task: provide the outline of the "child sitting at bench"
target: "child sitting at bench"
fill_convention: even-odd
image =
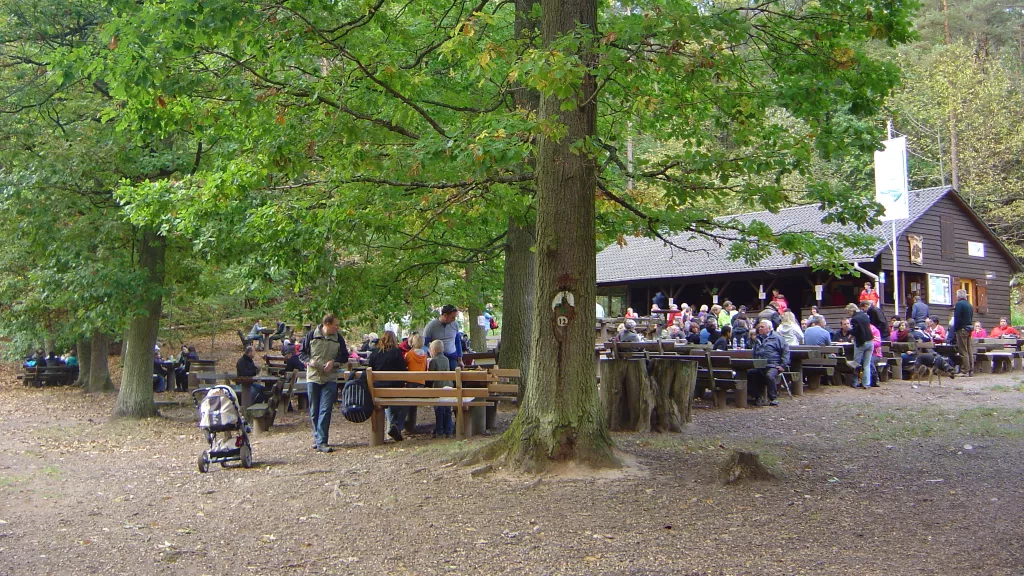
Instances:
[[[447,438],[451,438],[454,433],[454,424],[451,407],[443,406],[435,406],[435,426],[432,437],[436,438],[442,435]],[[443,342],[440,340],[434,340],[429,344],[430,357],[428,371],[448,371],[451,369],[449,360],[443,353]],[[441,388],[452,385],[451,381],[433,381],[433,388]]]

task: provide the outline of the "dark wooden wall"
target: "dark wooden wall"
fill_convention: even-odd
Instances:
[[[900,236],[898,248],[898,266],[900,273],[931,274],[946,274],[951,276],[954,304],[958,278],[973,279],[977,285],[987,290],[988,311],[975,310],[975,320],[980,320],[987,329],[991,329],[1001,316],[1010,317],[1010,290],[1009,283],[1015,271],[1013,265],[990,237],[951,196],[952,191],[936,203]],[[907,234],[916,234],[922,238],[923,265],[910,264]],[[947,324],[951,315],[952,307],[935,305],[927,301],[927,284],[921,298],[929,304],[931,314],[937,315],[942,324]],[[985,258],[968,256],[968,241],[984,243],[985,248]],[[892,266],[892,253],[887,247],[880,256],[882,268],[891,276]],[[952,231],[947,230],[944,251],[941,220],[952,224]],[[905,308],[906,303],[902,301],[909,290],[909,286],[902,286],[900,306]],[[885,312],[891,316],[891,309]]]

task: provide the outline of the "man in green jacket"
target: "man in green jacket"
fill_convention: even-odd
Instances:
[[[349,355],[345,340],[339,333],[339,322],[333,314],[326,314],[320,325],[306,334],[302,342],[300,359],[307,367],[307,390],[315,443],[314,447],[317,451],[327,453],[332,452],[328,442],[331,413],[338,394],[338,384],[335,369],[346,364]]]
[[[973,376],[974,368],[974,348],[972,338],[973,322],[973,307],[969,302],[966,290],[961,289],[956,292],[957,300],[954,308],[953,327],[955,331],[957,348],[961,359],[961,374],[968,376]]]

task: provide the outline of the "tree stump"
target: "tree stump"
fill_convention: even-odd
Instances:
[[[655,410],[651,420],[651,430],[659,432],[680,432],[683,425],[691,422],[691,411],[697,374],[697,366],[696,362],[665,359],[655,359],[650,361],[647,370],[655,403]]]
[[[599,361],[600,385],[600,393],[605,416],[609,429],[613,431],[624,431],[645,432],[651,430],[651,417],[655,402],[645,360],[634,360],[613,359]]]
[[[775,480],[775,475],[762,464],[758,454],[753,452],[732,452],[722,465],[720,471],[720,479],[722,483],[729,484],[744,480]]]

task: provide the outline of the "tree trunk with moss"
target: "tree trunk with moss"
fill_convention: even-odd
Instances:
[[[465,278],[471,295],[468,305],[468,321],[470,325],[468,331],[470,338],[470,347],[475,352],[485,352],[487,349],[486,339],[489,328],[480,326],[477,319],[483,314],[482,294],[479,288],[479,281],[473,278],[473,265],[467,265],[465,271]]]
[[[596,134],[595,80],[588,74],[568,102],[551,95],[542,96],[539,121],[553,123],[564,129],[564,136],[554,139],[555,129],[540,133],[537,168],[536,277],[529,375],[522,407],[509,430],[481,455],[502,457],[508,465],[528,471],[543,470],[553,463],[573,461],[599,468],[618,465],[597,394],[594,354],[595,293],[596,275],[595,216],[596,164],[579,146],[587,138]],[[542,1],[542,35],[545,48],[580,27],[588,27],[596,34],[596,4],[593,0]],[[578,55],[591,69],[596,61],[588,40],[580,38]]]
[[[535,275],[534,256],[532,250],[534,243],[534,229],[532,225],[521,227],[510,218],[508,226],[508,234],[506,238],[500,348],[498,362],[501,368],[519,369],[521,373],[519,396],[521,400],[529,375],[530,339],[533,321],[533,294]]]
[[[122,379],[114,416],[118,418],[146,418],[157,414],[153,394],[152,377],[154,365],[153,350],[157,336],[162,303],[162,294],[166,240],[154,231],[148,230],[143,233],[139,249],[139,267],[145,271],[148,281],[143,294],[143,311],[132,318],[127,332]]]
[[[522,223],[514,217],[509,217],[504,256],[504,276],[502,300],[501,338],[498,362],[502,368],[519,369],[521,373],[519,397],[520,403],[529,377],[530,348],[533,320],[535,261],[533,250],[535,239],[535,226],[529,215],[523,215]],[[535,17],[534,8],[540,5],[540,0],[515,0],[516,10],[514,28],[517,41],[525,45],[533,45],[540,31],[540,21]],[[540,95],[538,91],[520,83],[512,96],[518,113],[531,117],[539,112]],[[530,164],[535,165],[531,158]]]
[[[105,334],[95,330],[91,339],[91,345],[88,354],[90,358],[89,363],[90,372],[89,381],[86,391],[91,393],[112,392],[114,388],[110,375],[108,362],[110,338]]]
[[[79,376],[73,385],[87,389],[89,380],[89,371],[91,356],[91,340],[87,338],[76,338],[76,356],[79,362]]]

